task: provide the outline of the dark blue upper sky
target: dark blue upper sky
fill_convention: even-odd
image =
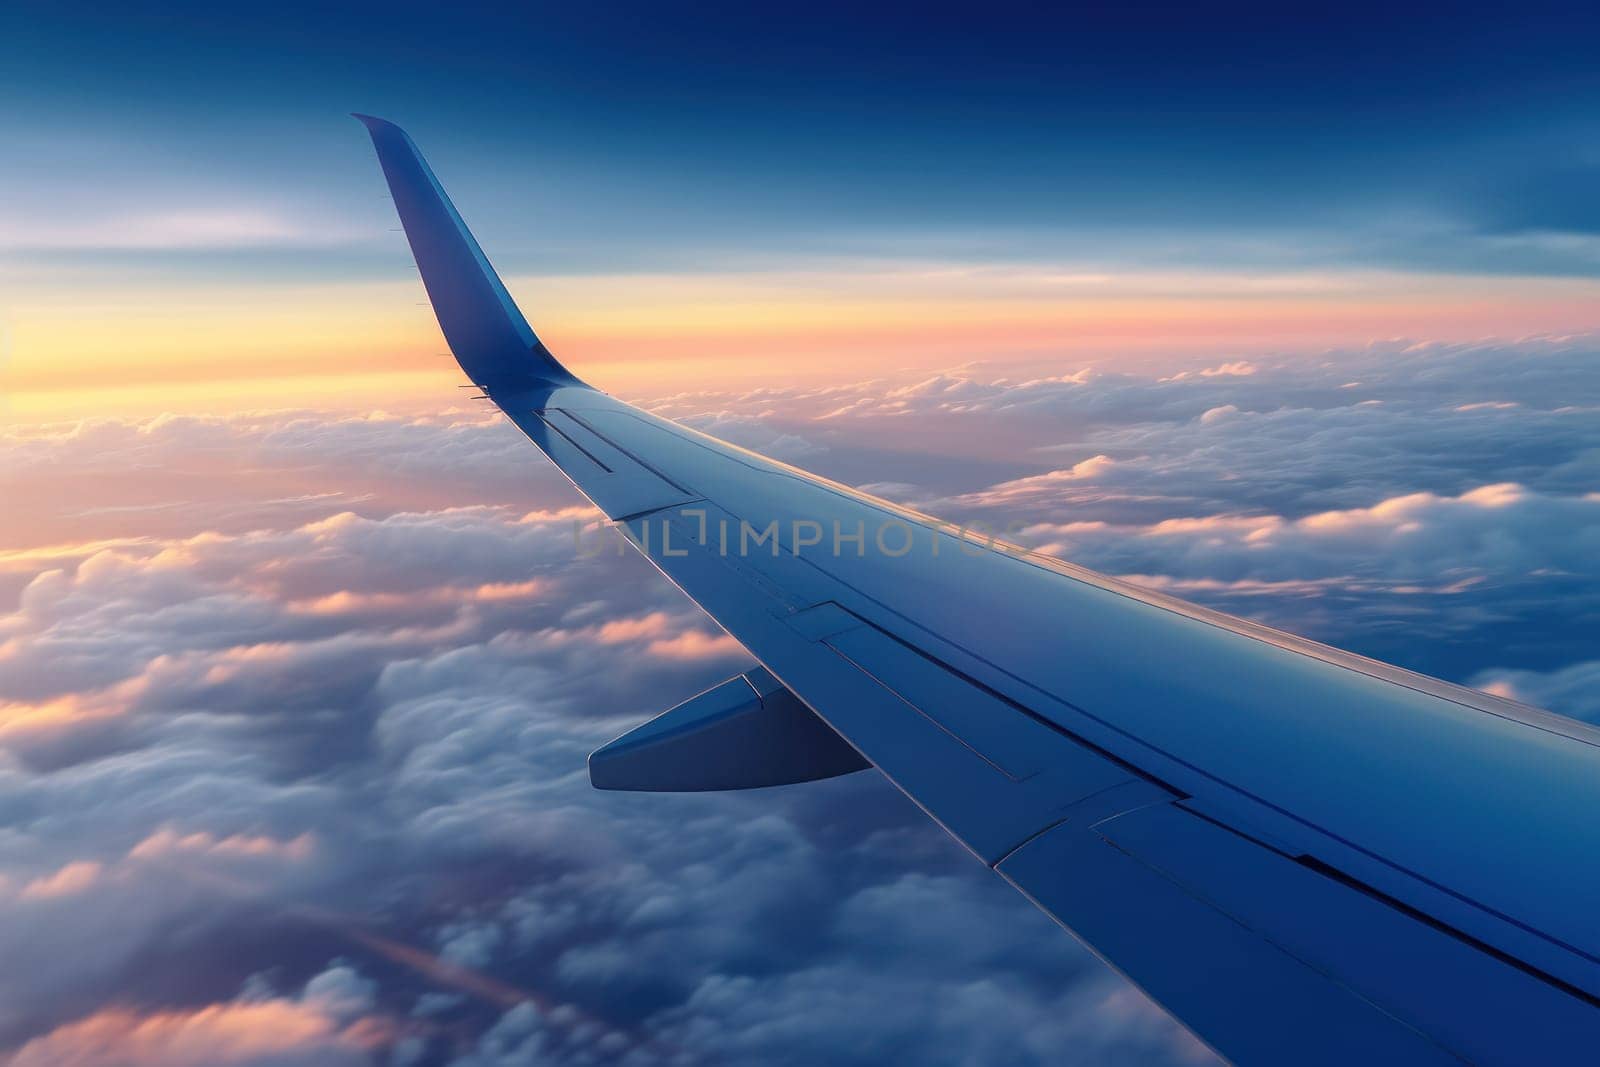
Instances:
[[[1517,274],[1595,274],[1600,262],[1592,236],[1600,230],[1600,70],[1592,60],[1600,16],[1592,4],[1401,12],[1389,7],[1131,10],[992,4],[980,8],[693,5],[370,6],[287,3],[229,11],[218,5],[170,5],[160,17],[111,5],[11,4],[0,17],[0,84],[8,104],[0,129],[20,154],[4,184],[14,202],[59,203],[63,185],[114,196],[201,183],[265,191],[335,219],[370,201],[370,160],[351,150],[347,110],[391,115],[461,174],[469,195],[528,216],[552,239],[549,267],[585,269],[591,261],[691,264],[702,249],[760,254],[774,247],[832,253],[905,249],[969,255],[1001,233],[1009,256],[1045,255],[1038,233],[1113,234],[1107,254],[1122,260],[1326,264]],[[60,172],[74,145],[84,166],[73,176]],[[119,146],[111,173],[96,147]]]

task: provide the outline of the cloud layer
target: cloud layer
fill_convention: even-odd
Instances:
[[[12,1063],[1020,1063],[1055,1059],[1160,1064],[1206,1061],[1195,1042],[965,855],[874,774],[738,796],[626,796],[591,791],[583,759],[595,745],[747,664],[738,646],[634,557],[575,553],[572,526],[592,513],[508,425],[473,412],[418,418],[276,414],[31,427],[0,440],[0,494],[30,503],[0,518],[0,952],[0,1048]],[[1592,633],[1600,605],[1600,423],[1592,338],[1469,346],[1386,345],[1311,361],[1228,361],[1165,379],[1083,372],[999,381],[970,366],[927,379],[658,398],[660,411],[954,519],[1011,528],[1024,543],[1215,606],[1582,717],[1600,718]]]

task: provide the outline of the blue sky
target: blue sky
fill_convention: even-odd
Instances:
[[[779,12],[748,5],[697,5],[692,14],[649,5],[585,7],[536,4],[515,8],[288,5],[237,11],[174,4],[159,17],[114,6],[14,4],[3,15],[4,134],[22,150],[5,184],[22,202],[61,203],[63,185],[117,200],[247,192],[280,200],[324,224],[372,217],[370,161],[351,151],[347,110],[392,115],[442,160],[486,227],[507,231],[509,270],[584,270],[643,263],[704,270],[706,258],[915,252],[1022,259],[1067,253],[1129,263],[1252,264],[1594,275],[1594,248],[1530,235],[1594,235],[1600,224],[1592,190],[1600,159],[1600,81],[1592,63],[1593,8],[1524,6],[1495,15],[1353,7],[1306,17],[1278,8],[1120,12],[1011,7],[855,11],[818,4]],[[337,269],[370,273],[378,264],[350,255]],[[272,271],[270,254],[228,267]],[[63,175],[58,152],[84,166]]]
[[[672,381],[940,366],[983,358],[1047,369],[1055,360],[1181,364],[1251,354],[1319,351],[1388,337],[1456,341],[1593,329],[1600,246],[1593,192],[1600,167],[1600,88],[1587,51],[1596,16],[1579,5],[1483,13],[1345,9],[1306,17],[1269,9],[1225,12],[799,8],[527,5],[519,8],[294,5],[234,10],[176,4],[158,12],[21,4],[0,13],[0,132],[11,150],[0,180],[0,315],[12,333],[11,407],[24,416],[68,414],[80,406],[147,414],[339,395],[355,403],[379,373],[385,395],[420,400],[445,381],[431,324],[418,313],[413,273],[353,110],[388,116],[411,130],[535,323],[562,355],[603,384],[644,395]],[[211,336],[251,341],[223,363],[211,357]]]
[[[1584,7],[1405,13],[1353,8],[1303,17],[1276,10],[1118,12],[1027,7],[878,9],[525,5],[519,8],[293,5],[243,9],[15,4],[0,13],[0,132],[11,149],[0,182],[0,314],[14,340],[9,392],[14,412],[210,410],[336,394],[355,403],[379,373],[386,396],[425,399],[446,375],[354,110],[402,122],[422,146],[535,323],[564,357],[606,385],[647,394],[670,381],[941,366],[980,358],[1047,368],[1058,359],[1180,364],[1244,354],[1314,352],[1386,337],[1456,341],[1591,329],[1600,258],[1593,190],[1600,165],[1600,88],[1586,48],[1596,16]],[[212,357],[212,336],[237,347],[224,362]]]

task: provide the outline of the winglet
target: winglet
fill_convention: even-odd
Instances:
[[[433,308],[450,348],[469,377],[487,390],[507,392],[544,386],[582,384],[553,357],[528,324],[410,137],[397,125],[369,115],[354,114],[368,129]]]

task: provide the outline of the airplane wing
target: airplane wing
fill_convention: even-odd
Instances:
[[[1600,1047],[1600,731],[1557,716],[1391,667],[999,544],[639,410],[575,379],[535,337],[410,138],[392,123],[357,115],[367,125],[439,322],[464,371],[668,579],[704,608],[764,665],[677,707],[594,754],[590,777],[599,788],[712,789],[782,784],[875,766],[963,845],[1225,1057],[1239,1064],[1595,1063]]]

